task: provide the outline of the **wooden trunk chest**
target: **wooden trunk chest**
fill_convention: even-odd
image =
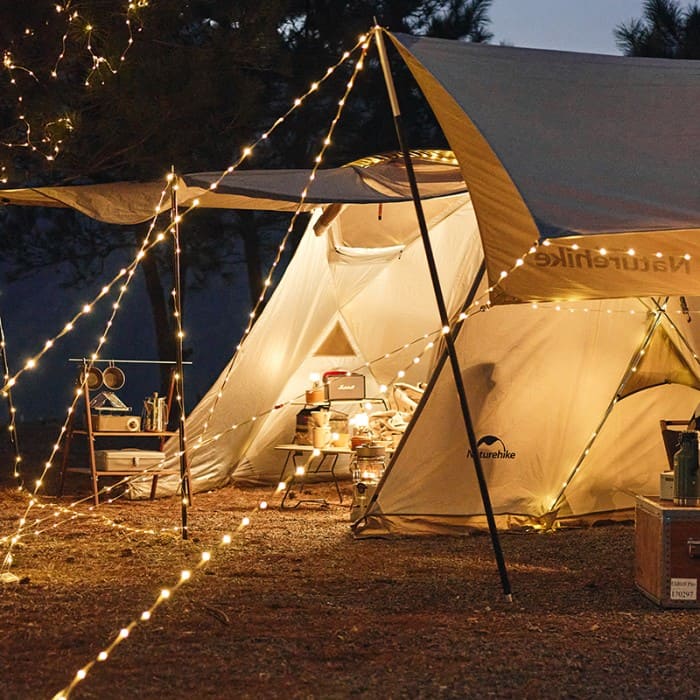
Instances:
[[[654,496],[637,496],[635,514],[635,584],[646,596],[664,608],[699,608],[698,581],[700,577],[700,507],[686,507],[674,505],[673,501],[662,500]]]

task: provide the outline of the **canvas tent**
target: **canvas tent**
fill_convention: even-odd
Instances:
[[[484,446],[488,482],[499,522],[543,523],[558,517],[573,518],[630,507],[635,493],[653,492],[666,461],[658,429],[659,418],[689,416],[698,400],[698,376],[691,325],[677,313],[678,295],[700,295],[696,155],[700,125],[696,96],[700,69],[696,62],[643,60],[497,47],[388,34],[429,101],[457,158],[467,189],[472,233],[478,232],[488,274],[485,285],[496,308],[469,318],[456,340],[478,435]],[[347,366],[372,355],[360,347],[340,308],[362,288],[385,293],[393,273],[378,270],[409,258],[416,231],[366,241],[360,204],[339,187],[333,197],[310,198],[308,206],[323,206],[324,214],[307,233],[290,269],[254,331],[269,319],[265,361],[242,353],[236,362],[256,367],[226,382],[227,400],[242,407],[244,430],[226,428],[222,437],[192,453],[193,472],[212,485],[223,474],[252,475],[282,433],[258,417],[253,378],[270,374],[272,390],[259,401],[272,416],[275,396],[291,397],[313,363],[315,350],[338,331],[354,354],[331,357],[334,365]],[[431,378],[428,392],[366,515],[355,527],[358,534],[437,531],[478,523],[482,512],[444,358],[435,357],[438,370]],[[292,208],[283,184],[263,174],[256,186],[239,190],[232,176],[229,204],[220,190],[210,194],[206,177],[191,179],[183,190],[212,196],[210,206],[273,206]],[[446,258],[445,286],[454,312],[465,298],[482,253],[462,232]],[[232,365],[189,419],[191,446],[227,375],[233,377]],[[271,347],[276,317],[293,325],[276,356]],[[357,333],[377,344],[387,324],[377,320]],[[294,292],[307,294],[290,316],[277,305]],[[353,246],[360,247],[365,272],[339,262],[350,260]],[[431,330],[427,316],[406,336]],[[433,237],[437,220],[448,231],[448,214],[430,220]],[[376,191],[370,204],[376,219],[382,195]],[[408,275],[399,289],[410,292],[415,281]],[[660,310],[667,295],[672,296],[669,314]],[[314,298],[316,288],[334,291]],[[207,426],[207,433],[218,436],[218,427]],[[406,312],[400,303],[388,312]],[[358,238],[342,239],[352,229]]]

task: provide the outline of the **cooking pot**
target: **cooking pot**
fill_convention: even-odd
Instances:
[[[370,443],[358,446],[355,449],[357,456],[363,458],[377,458],[385,456],[386,448],[382,445],[375,445]]]

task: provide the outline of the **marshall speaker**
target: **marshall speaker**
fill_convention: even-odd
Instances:
[[[365,377],[361,374],[338,371],[339,372],[328,372],[324,374],[324,382],[327,401],[358,400],[364,399],[366,395],[365,390]]]

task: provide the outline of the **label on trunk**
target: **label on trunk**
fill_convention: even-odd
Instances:
[[[671,578],[670,583],[670,600],[697,600],[697,578]]]

